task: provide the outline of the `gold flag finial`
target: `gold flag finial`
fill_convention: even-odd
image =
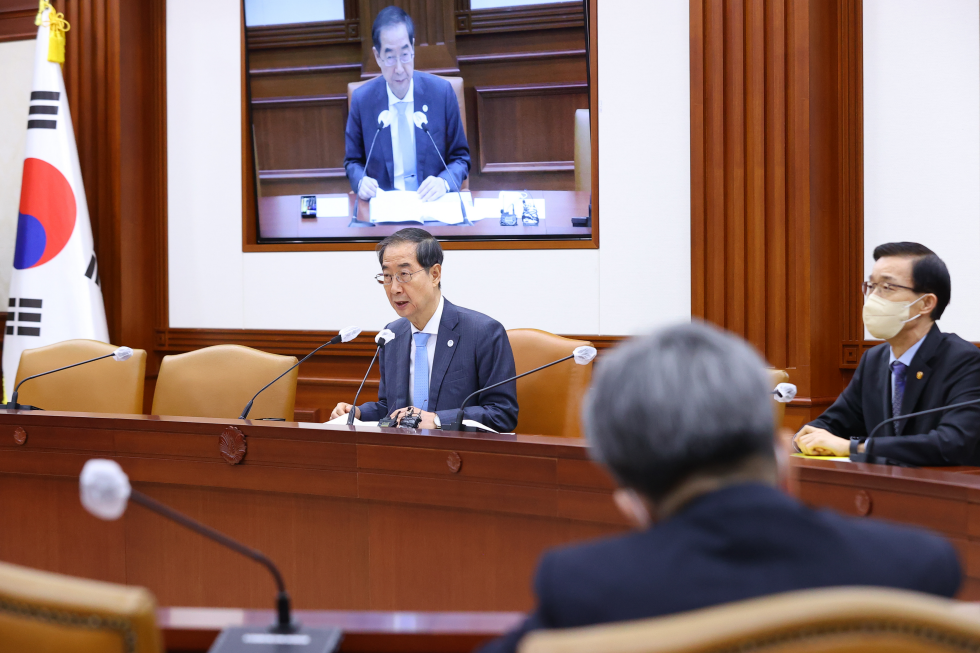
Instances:
[[[65,19],[63,13],[57,12],[49,0],[39,0],[39,11],[35,21],[35,25],[42,26],[44,11],[51,9],[48,17],[49,31],[49,39],[48,62],[64,63],[66,39],[65,34],[71,27]]]

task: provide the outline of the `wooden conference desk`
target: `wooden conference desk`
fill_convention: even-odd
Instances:
[[[338,627],[345,633],[339,653],[425,652],[454,653],[469,653],[482,644],[510,630],[524,619],[523,613],[490,613],[484,612],[444,613],[319,611],[296,611],[293,616],[307,627]],[[163,633],[165,648],[168,652],[207,651],[223,628],[234,626],[267,626],[275,621],[273,610],[250,610],[195,608],[160,608],[157,612],[158,625]]]
[[[77,478],[84,461],[95,456],[117,459],[138,489],[267,553],[281,568],[298,610],[523,611],[532,607],[531,581],[540,552],[559,544],[619,532],[627,527],[612,505],[610,479],[587,459],[584,442],[573,439],[338,427],[313,424],[0,410],[0,560],[75,575],[149,587],[161,605],[271,609],[274,586],[265,569],[134,504],[118,522],[102,522],[86,514],[79,504]],[[929,527],[946,535],[959,547],[967,577],[961,599],[980,600],[980,468],[911,469],[794,458],[792,466],[799,494],[807,503]],[[233,424],[247,437],[244,459],[232,465],[222,455],[221,435]],[[230,436],[223,449],[231,458],[240,447]]]
[[[0,411],[0,560],[74,575],[148,587],[161,605],[251,608],[271,608],[275,589],[266,569],[134,504],[118,522],[103,522],[87,514],[80,505],[77,477],[85,461],[95,456],[116,458],[138,489],[266,553],[279,564],[297,609],[445,611],[524,611],[532,606],[531,580],[540,552],[559,544],[621,531],[626,527],[610,501],[610,480],[587,459],[582,440],[527,436],[503,436],[235,420]],[[218,441],[229,425],[236,425],[247,438],[244,458],[234,466],[223,458]]]
[[[369,203],[359,199],[358,218],[353,217],[356,195],[350,194],[348,198],[349,214],[344,217],[300,218],[301,195],[262,196],[258,199],[260,234],[263,239],[327,239],[331,238],[380,239],[408,226],[419,226],[418,223],[389,223],[375,226],[370,221]],[[562,236],[585,238],[591,236],[591,227],[572,227],[571,217],[587,217],[591,193],[571,191],[527,191],[530,198],[545,200],[545,212],[537,227],[526,227],[520,224],[509,227],[500,225],[499,219],[484,219],[468,225],[445,225],[441,223],[425,223],[424,228],[437,237],[482,237],[511,238],[555,237]],[[472,191],[473,198],[497,198],[500,191]],[[342,197],[334,194],[323,197]]]

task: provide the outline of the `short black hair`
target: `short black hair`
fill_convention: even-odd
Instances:
[[[428,272],[435,264],[442,264],[444,257],[443,251],[438,240],[428,232],[419,228],[404,228],[383,239],[376,247],[379,263],[383,266],[384,253],[387,247],[407,243],[415,243],[416,258],[420,266]],[[439,286],[441,290],[441,281]]]
[[[396,6],[388,6],[380,11],[374,21],[372,27],[372,39],[374,47],[379,54],[381,54],[381,48],[380,35],[382,30],[403,23],[406,27],[410,43],[414,43],[414,24],[410,16],[402,9]]]
[[[878,245],[872,254],[875,261],[883,257],[900,257],[913,259],[912,272],[912,278],[913,290],[918,293],[933,294],[937,297],[937,303],[930,316],[933,321],[938,321],[949,303],[951,296],[951,282],[949,273],[945,263],[931,250],[923,245],[913,242],[896,242]]]

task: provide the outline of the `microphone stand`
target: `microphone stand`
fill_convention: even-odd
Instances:
[[[15,388],[8,403],[1,406],[9,410],[43,410],[34,406],[22,405],[17,403],[19,389],[26,381],[50,374],[68,369],[114,356],[114,352],[108,354],[84,361],[41,373],[27,377],[20,381]]]
[[[574,354],[568,356],[518,375],[483,388],[471,394],[465,398],[457,412],[456,418],[447,430],[452,431],[464,431],[463,423],[463,411],[469,401],[483,392],[500,386],[507,383],[515,381],[520,378],[574,358]]]
[[[175,510],[132,488],[130,496],[131,500],[203,536],[213,540],[265,566],[272,575],[277,587],[276,605],[277,609],[277,623],[270,628],[270,632],[283,634],[294,633],[299,630],[299,625],[291,620],[291,602],[282,577],[277,567],[269,558],[259,551],[246,546],[212,528],[205,525]]]
[[[420,128],[427,134],[437,154],[445,169],[449,174],[452,179],[453,183],[456,187],[456,191],[458,196],[464,220],[468,221],[467,214],[463,200],[462,200],[460,187],[456,180],[454,175],[450,172],[446,163],[429,130],[427,123],[423,123]]]
[[[321,345],[311,352],[306,356],[277,377],[272,381],[257,392],[253,397],[246,405],[239,418],[241,420],[246,420],[254,402],[261,393],[295,368],[307,360],[325,346],[338,343],[342,341],[343,336],[339,334],[329,341]]]
[[[379,126],[374,136],[365,161],[364,171],[366,176],[367,167],[370,161],[373,150],[378,137],[380,134],[387,126],[380,122],[379,121]],[[354,214],[354,218],[357,219],[358,213],[359,202],[355,200]]]
[[[355,395],[351,410],[348,417],[347,424],[349,426],[353,425],[356,413],[357,400],[362,389],[366,382],[368,376],[381,349],[386,343],[382,342],[377,347],[368,369]]]
[[[872,438],[879,429],[888,424],[918,416],[923,415],[940,412],[969,405],[980,403],[980,399],[977,399],[941,407],[910,413],[906,415],[902,415],[884,420],[874,427],[865,441],[865,453],[853,453],[849,454],[849,459],[853,462],[857,462],[892,465],[904,467],[916,467],[918,466],[884,457],[874,456],[871,452]]]

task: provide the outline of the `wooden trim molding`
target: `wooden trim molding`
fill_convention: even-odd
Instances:
[[[259,179],[265,181],[280,180],[309,180],[339,178],[346,178],[346,171],[344,168],[317,168],[313,169],[277,170],[259,170]]]
[[[303,356],[337,335],[339,331],[303,331],[236,329],[196,329],[164,328],[156,330],[155,351],[168,354],[183,353],[221,344],[236,344],[282,355]],[[326,347],[317,354],[325,356],[373,356],[375,348],[374,339],[378,332],[362,332],[356,339],[341,346]],[[600,353],[626,340],[628,336],[575,334],[562,336],[567,338],[592,342]]]
[[[347,99],[347,95],[336,94],[331,95],[311,96],[276,97],[260,98],[252,98],[251,103],[253,107],[266,109],[277,108],[306,107],[315,106],[326,106],[332,104],[341,104],[346,105]]]
[[[33,0],[9,0],[0,4],[0,42],[23,40],[32,40],[36,38],[38,28],[34,23],[38,10],[38,3]]]
[[[256,50],[318,46],[341,43],[360,43],[360,20],[346,20],[293,24],[246,27],[248,50]]]
[[[474,10],[468,8],[461,10],[457,4],[456,17],[456,35],[475,34],[487,34],[533,30],[584,27],[585,21],[583,5],[581,1],[568,2],[540,5],[527,5],[509,8]]]

